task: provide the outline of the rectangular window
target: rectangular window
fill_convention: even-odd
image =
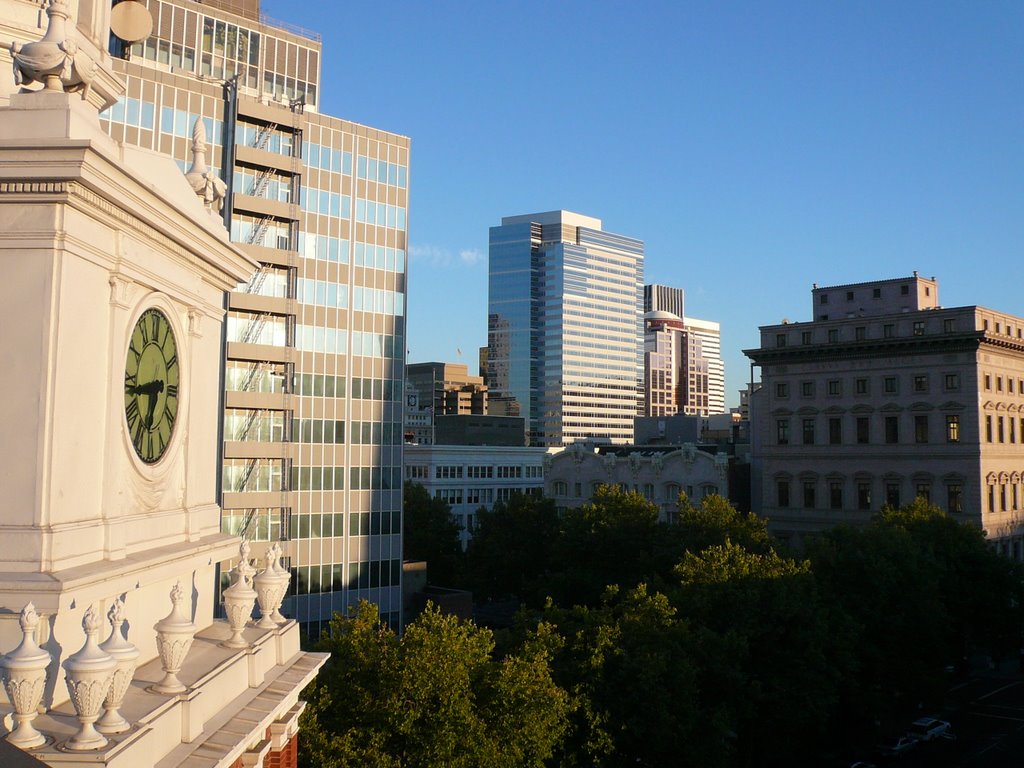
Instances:
[[[998,443],[1005,443],[1004,416],[998,416]]]
[[[984,378],[984,387],[985,391],[991,391],[992,386],[992,382],[991,375],[985,373]]]
[[[776,347],[786,347],[786,334],[780,334],[782,333],[776,335]]]
[[[858,510],[867,510],[871,508],[871,485],[867,482],[859,482],[857,486]]]
[[[835,343],[839,341],[839,329],[828,329],[828,339],[829,343]]]
[[[855,328],[855,340],[862,341],[866,339],[866,327],[860,326]]]
[[[909,295],[909,285],[902,285],[901,288],[901,295]]]
[[[885,439],[887,444],[894,444],[899,442],[898,416],[887,416],[885,419]]]
[[[805,381],[801,383],[801,395],[804,397],[814,397],[814,381]]]
[[[893,508],[898,508],[900,505],[900,487],[898,483],[886,483],[886,504]]]
[[[865,444],[869,443],[869,417],[863,416],[856,418],[856,435],[858,444]]]
[[[884,378],[883,383],[883,389],[886,394],[894,394],[898,392],[898,379],[894,376],[889,376]]]
[[[946,438],[948,443],[956,443],[960,441],[960,424],[958,415],[946,415]]]
[[[960,381],[959,374],[954,373],[950,373],[944,375],[944,387],[946,391],[958,391],[960,387]]]
[[[869,390],[868,383],[869,380],[866,378],[857,378],[855,381],[855,390],[856,394],[861,395],[868,394]]]
[[[842,443],[842,419],[837,417],[833,417],[829,419],[829,442],[833,445],[837,445]]]
[[[790,486],[788,481],[782,480],[777,481],[777,493],[778,507],[783,508],[788,508],[790,505]]]
[[[928,379],[927,375],[915,375],[913,381],[914,391],[923,393],[928,391]]]
[[[1016,443],[1016,433],[1015,426],[1016,422],[1014,417],[1007,417],[1008,426],[1009,430],[1009,443]]]
[[[833,481],[829,483],[830,503],[830,508],[836,510],[843,509],[843,504],[842,483],[837,481]]]
[[[820,294],[819,299],[821,305],[827,305],[829,302],[829,295],[827,294]]]
[[[881,289],[879,288],[874,288],[872,291],[872,295],[873,299],[880,299],[881,297]]]
[[[956,318],[948,318],[944,320],[944,333],[952,333],[956,331]]]
[[[1000,375],[996,379],[996,388],[997,392],[1003,392],[1003,379]]]
[[[913,336],[919,336],[924,335],[925,326],[924,321],[913,321]]]
[[[812,335],[811,331],[803,331],[801,334],[801,343],[804,345],[810,345],[812,342]]]
[[[784,382],[776,383],[776,398],[786,398],[789,396],[789,392],[788,383]]]
[[[915,428],[915,443],[928,443],[928,418],[927,414],[918,414],[914,416]]]
[[[947,485],[947,511],[950,513],[962,513],[963,509],[962,503],[963,493],[963,486],[959,483],[951,483]]]
[[[841,380],[828,380],[828,394],[831,396],[837,396],[841,394]]]
[[[915,490],[916,498],[923,499],[925,503],[930,503],[930,485],[926,483],[916,483]]]
[[[851,303],[854,299],[854,292],[852,291],[847,291],[846,294],[846,300]]]
[[[789,419],[779,419],[776,424],[777,428],[777,443],[780,445],[787,445],[789,442]]]
[[[815,441],[815,419],[802,419],[802,443],[805,445],[813,445]]]
[[[986,415],[985,419],[986,429],[986,442],[990,443],[993,442],[993,421],[991,415]]]
[[[815,507],[815,481],[805,481],[803,484],[803,508],[812,509]]]
[[[895,327],[894,324],[883,324],[883,338],[891,338],[895,335],[894,332]]]

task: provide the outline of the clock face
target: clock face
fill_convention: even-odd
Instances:
[[[125,413],[129,436],[137,454],[145,463],[154,464],[162,458],[170,442],[178,412],[180,371],[176,341],[172,328],[166,316],[158,309],[148,309],[141,315],[132,332],[125,367]]]

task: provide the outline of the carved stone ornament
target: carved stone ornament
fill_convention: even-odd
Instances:
[[[188,688],[177,678],[193,641],[197,627],[191,622],[190,612],[186,606],[186,595],[181,583],[177,581],[170,594],[173,606],[169,615],[153,626],[157,633],[157,647],[165,677],[149,689],[155,693],[172,695],[185,692]]]
[[[230,572],[232,584],[223,592],[223,604],[232,634],[230,638],[220,644],[225,647],[235,649],[249,648],[249,643],[243,639],[242,633],[252,615],[253,608],[258,594],[251,586],[252,578],[255,570],[249,563],[249,544],[247,540],[243,540],[240,546],[240,561]]]
[[[96,70],[96,62],[79,49],[76,41],[68,35],[69,8],[66,0],[51,0],[46,11],[49,18],[47,30],[42,39],[36,42],[24,44],[15,42],[10,45],[12,56],[15,85],[29,85],[35,82],[42,82],[45,90],[63,92],[80,91],[83,99],[87,99]]]
[[[67,687],[80,724],[78,732],[64,745],[64,749],[76,751],[97,749],[107,745],[107,739],[96,730],[94,725],[99,716],[111,684],[117,664],[116,660],[98,645],[96,639],[103,621],[94,607],[89,606],[81,623],[87,639],[81,649],[63,662]]]
[[[193,142],[192,146],[193,162],[185,177],[195,192],[202,200],[205,207],[212,213],[219,213],[226,197],[227,184],[207,167],[206,152],[206,132],[204,124],[201,119],[197,118],[193,128]]]
[[[34,728],[32,721],[37,715],[45,688],[48,668],[52,656],[37,645],[35,634],[40,621],[31,601],[21,612],[19,622],[23,637],[22,641],[14,651],[0,658],[0,678],[14,710],[13,716],[15,727],[6,739],[23,750],[43,745],[46,741],[45,737]]]
[[[98,722],[96,727],[101,733],[110,734],[120,733],[129,730],[131,726],[120,713],[119,709],[128,690],[136,669],[140,651],[122,635],[121,628],[125,620],[123,600],[116,599],[108,612],[108,620],[112,628],[108,639],[99,647],[114,658],[117,664],[111,685],[104,703],[105,712]]]
[[[291,573],[281,565],[280,561],[283,553],[279,544],[276,541],[269,550],[272,556],[271,565],[273,571],[281,583],[281,587],[276,599],[272,617],[278,624],[285,624],[288,620],[281,614],[280,609],[287,593],[291,578]]]
[[[283,581],[276,565],[278,559],[280,555],[280,549],[276,541],[267,552],[264,561],[264,569],[256,575],[254,582],[262,616],[256,626],[262,629],[277,629],[278,623],[275,614],[279,608],[287,588],[287,581]]]

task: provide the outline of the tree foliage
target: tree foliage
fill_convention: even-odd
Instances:
[[[320,646],[332,657],[306,695],[310,703],[303,725],[303,765],[330,768],[373,766],[380,768],[426,768],[432,766],[512,768],[543,765],[561,739],[567,723],[568,695],[551,680],[549,647],[539,628],[518,654],[495,660],[491,632],[442,614],[431,605],[400,637],[381,623],[375,607],[363,601],[350,619],[336,617]]]
[[[440,498],[432,497],[422,485],[406,481],[403,492],[403,560],[425,560],[428,565],[428,578],[431,583],[443,586],[451,586],[461,579],[464,556],[461,543],[461,526],[452,515],[450,506]]]

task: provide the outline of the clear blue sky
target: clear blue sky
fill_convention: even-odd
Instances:
[[[646,241],[645,280],[685,288],[688,315],[721,322],[729,404],[750,373],[741,349],[758,345],[757,325],[810,319],[810,287],[908,275],[914,270],[939,279],[942,305],[978,304],[1024,316],[1024,2],[610,2],[400,2],[304,3],[263,0],[267,15],[321,31],[324,41],[322,112],[411,136],[408,320],[409,361],[462,359],[475,372],[477,348],[486,343],[487,229],[508,215],[563,208],[602,218],[606,229]]]

